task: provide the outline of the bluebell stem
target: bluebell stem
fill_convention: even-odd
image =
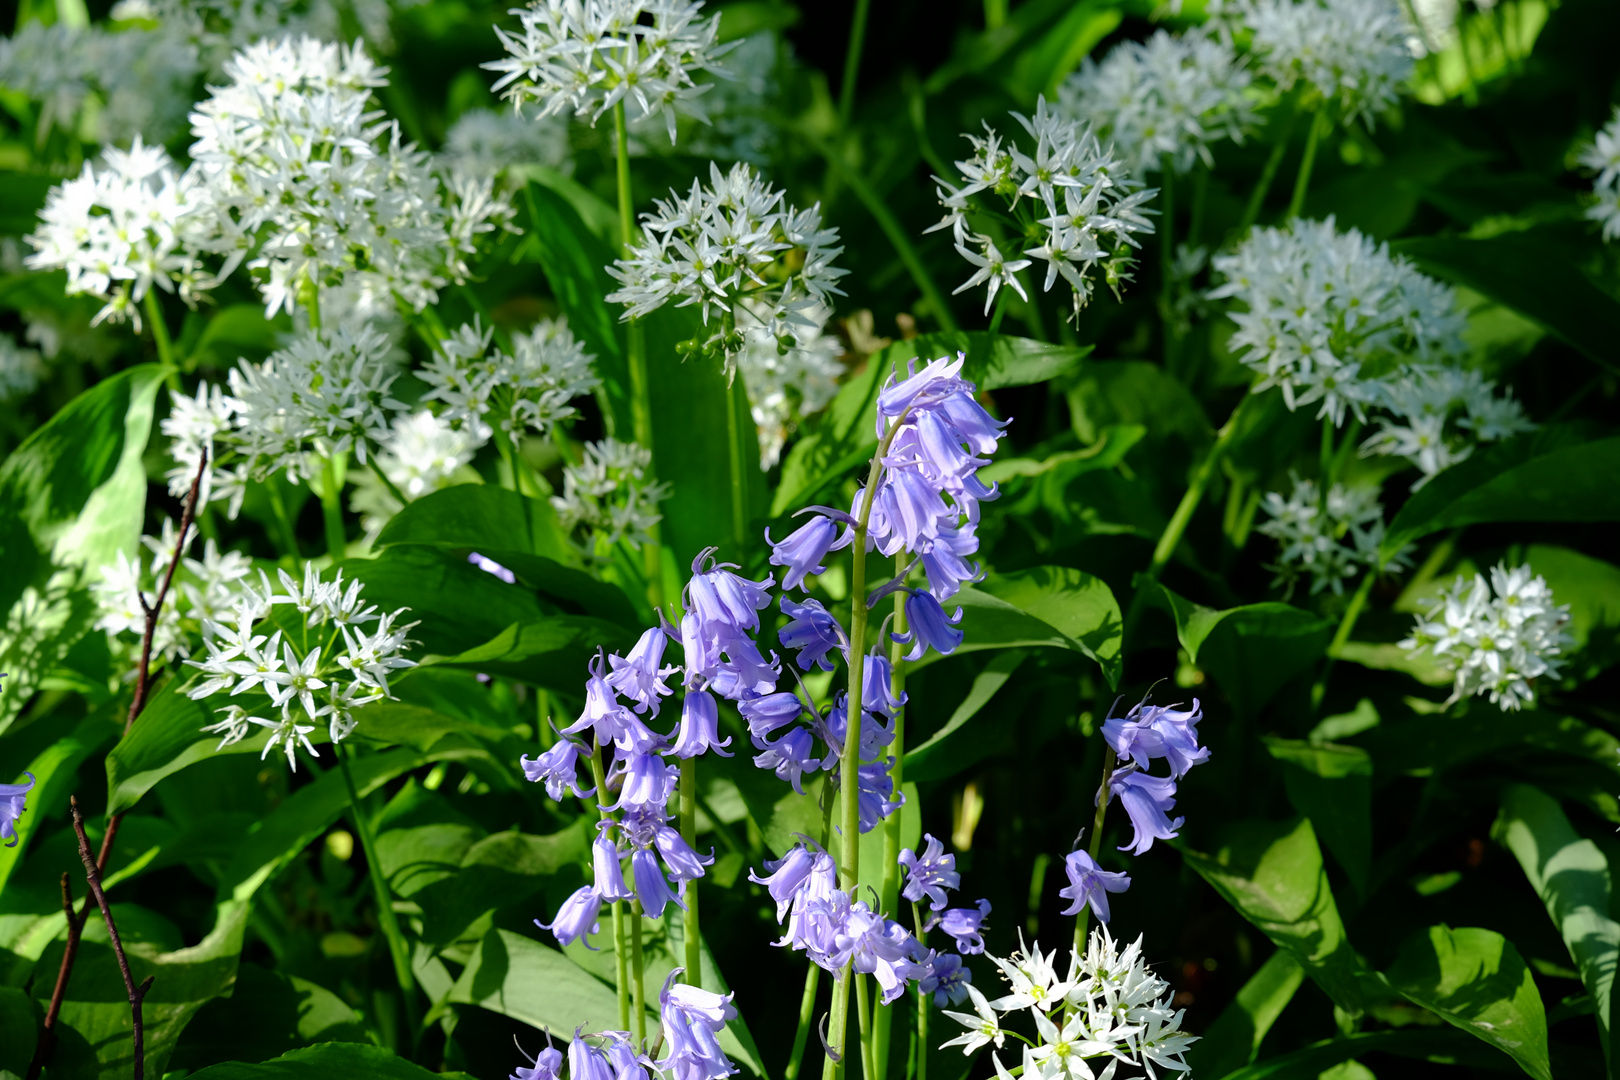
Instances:
[[[1070,884],[1059,892],[1059,896],[1072,901],[1071,905],[1060,913],[1065,916],[1076,916],[1089,907],[1101,923],[1109,923],[1111,915],[1107,893],[1124,893],[1130,886],[1130,877],[1122,872],[1109,872],[1102,870],[1087,851],[1077,850],[1065,856],[1065,868]]]
[[[24,784],[0,785],[0,837],[4,838],[6,847],[16,846],[18,839],[15,826],[26,809],[26,799],[36,782],[33,774],[25,772],[29,782]]]

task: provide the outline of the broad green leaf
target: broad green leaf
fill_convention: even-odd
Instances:
[[[1150,438],[1174,437],[1197,449],[1213,441],[1214,432],[1203,409],[1184,384],[1158,365],[1141,361],[1104,360],[1084,362],[1067,396],[1073,430],[1082,443],[1093,444],[1108,428],[1120,425],[1144,426]]]
[[[1482,701],[1459,715],[1417,717],[1401,723],[1383,725],[1360,739],[1382,769],[1395,774],[1430,775],[1497,754],[1522,760],[1527,749],[1572,757],[1597,764],[1614,776],[1616,787],[1620,784],[1620,739],[1579,719],[1545,711],[1505,712]]]
[[[0,174],[0,234],[22,236],[33,232],[37,224],[37,213],[44,207],[50,190],[58,181],[53,175],[7,171]]]
[[[1265,1037],[1294,996],[1305,977],[1305,970],[1288,950],[1279,949],[1255,972],[1186,1055],[1195,1076],[1222,1077],[1254,1061]]]
[[[1376,165],[1359,169],[1314,190],[1306,204],[1308,217],[1319,220],[1333,215],[1341,231],[1354,227],[1379,241],[1398,234],[1410,223],[1426,191],[1452,171],[1487,160],[1488,156],[1454,143],[1435,147],[1426,144]]]
[[[24,989],[11,986],[0,986],[0,1032],[6,1033],[6,1038],[0,1041],[0,1070],[8,1070],[20,1077],[26,1073],[36,1046],[43,1016]]]
[[[455,876],[461,860],[469,848],[486,834],[480,826],[466,823],[431,823],[385,830],[376,836],[377,858],[392,893],[402,898],[411,898],[420,890]]]
[[[1230,827],[1221,846],[1213,855],[1184,850],[1184,859],[1240,914],[1269,937],[1279,948],[1288,950],[1339,1007],[1352,1014],[1361,1014],[1372,1002],[1389,996],[1381,985],[1381,977],[1368,970],[1351,945],[1328,882],[1316,836],[1309,819],[1278,823],[1245,820]]]
[[[1366,895],[1372,856],[1372,757],[1363,749],[1346,746],[1267,737],[1262,740],[1273,758],[1281,763],[1287,794],[1296,811],[1311,820],[1322,843],[1345,871],[1358,895]]]
[[[1582,442],[1568,428],[1550,427],[1481,449],[1435,477],[1404,504],[1391,523],[1381,550],[1386,560],[1413,541],[1437,531],[1470,524],[1494,522],[1602,522],[1620,520],[1620,488],[1611,481],[1620,471],[1620,437]]]
[[[381,1048],[360,1043],[328,1042],[291,1052],[260,1064],[230,1062],[212,1066],[191,1074],[192,1080],[332,1080],[336,1077],[364,1078],[368,1080],[423,1080],[466,1075],[435,1073]]]
[[[1122,620],[1119,606],[1110,589],[1101,579],[1073,568],[1058,566],[1041,566],[988,577],[976,587],[1034,616],[1060,632],[1082,652],[1102,667],[1111,687],[1117,686],[1121,667]]]
[[[515,624],[538,624],[550,610],[527,589],[505,583],[445,549],[416,545],[399,545],[388,549],[375,559],[349,560],[340,564],[346,578],[363,582],[365,600],[385,611],[409,607],[408,619],[419,621],[410,636],[419,643],[408,655],[419,661],[423,655],[453,656],[482,645]]]
[[[1116,468],[1125,456],[1147,433],[1147,426],[1138,424],[1120,424],[1101,429],[1095,443],[1083,449],[1059,452],[1041,459],[1025,458],[1000,458],[980,470],[978,475],[985,483],[1000,483],[1016,477],[1040,477],[1058,470],[1066,480],[1092,470]]]
[[[428,655],[422,663],[451,666],[511,677],[534,685],[571,693],[578,691],[589,662],[599,648],[617,652],[628,648],[636,638],[621,624],[583,616],[549,615],[509,626],[484,643],[453,655]]]
[[[1569,658],[1565,677],[1584,681],[1595,677],[1620,659],[1620,567],[1567,548],[1547,545],[1531,545],[1525,552],[1524,561],[1546,580],[1557,603],[1570,605],[1570,618],[1566,626],[1574,643],[1564,651]]]
[[[431,493],[403,507],[385,526],[374,545],[379,549],[398,544],[419,544],[480,550],[495,548],[541,556],[568,565],[578,566],[581,557],[563,533],[550,503],[487,484],[459,484]]]
[[[169,1062],[171,1069],[197,1070],[214,1064],[242,1059],[267,1060],[303,1046],[319,1043],[359,1043],[367,1041],[360,1017],[332,991],[306,979],[246,963],[241,964],[231,996],[209,1001],[195,1016]]]
[[[1080,0],[1067,11],[1056,25],[1030,48],[1020,53],[1008,77],[1009,88],[1028,105],[1032,105],[1038,95],[1054,96],[1058,86],[1103,39],[1116,30],[1124,17],[1117,0]]]
[[[906,752],[903,775],[911,780],[932,780],[950,776],[976,764],[981,751],[987,753],[990,748],[983,740],[971,740],[968,745],[962,745],[967,737],[957,738],[957,733],[981,712],[1029,655],[1026,649],[1009,649],[997,654],[976,677],[969,691],[943,726],[927,740]]]
[[[543,889],[549,878],[565,866],[588,860],[593,828],[589,819],[581,818],[562,832],[543,837],[516,832],[498,833],[476,841],[460,856],[457,873],[426,885],[414,893],[413,898],[423,911],[423,940],[438,949],[455,941],[482,916],[497,909],[523,903]]]
[[[1540,1080],[1551,1080],[1545,1010],[1530,971],[1512,944],[1498,933],[1483,928],[1452,928],[1439,924],[1412,936],[1403,944],[1395,962],[1385,975],[1391,984],[1409,999],[1441,1016],[1454,1026],[1479,1038],[1514,1058],[1527,1074]]]
[[[1472,1039],[1458,1032],[1441,1029],[1407,1029],[1364,1032],[1341,1036],[1258,1062],[1225,1074],[1224,1080],[1314,1080],[1334,1067],[1366,1054],[1381,1052],[1452,1066],[1458,1065],[1493,1068],[1500,1060]]]
[[[1620,926],[1611,915],[1612,875],[1603,851],[1593,841],[1579,837],[1556,800],[1536,788],[1514,783],[1503,792],[1500,815],[1493,829],[1493,836],[1512,852],[1560,932],[1586,988],[1597,1004],[1596,1012],[1605,1058],[1612,1063],[1612,1033],[1610,1029],[1614,983],[1620,963]]]
[[[119,730],[115,721],[105,716],[93,715],[79,722],[72,731],[46,747],[15,776],[6,776],[4,783],[27,783],[23,771],[33,774],[34,785],[27,798],[28,809],[14,822],[18,841],[9,847],[0,843],[0,891],[26,851],[45,814],[59,811],[65,806],[77,780],[79,767],[89,756],[118,737]]]
[[[1332,624],[1305,611],[1279,602],[1264,602],[1220,611],[1198,605],[1160,586],[1176,624],[1178,639],[1192,661],[1211,673],[1238,711],[1253,716],[1288,681],[1310,667],[1322,656],[1332,634]]]

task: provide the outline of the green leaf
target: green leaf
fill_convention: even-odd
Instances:
[[[0,1070],[8,1070],[20,1077],[26,1073],[36,1046],[43,1016],[24,989],[10,986],[0,986],[0,1030],[7,1033],[7,1038],[0,1043]]]
[[[1448,1065],[1460,1065],[1490,1068],[1499,1060],[1482,1049],[1476,1052],[1477,1042],[1455,1031],[1432,1029],[1410,1029],[1366,1032],[1345,1035],[1259,1062],[1226,1074],[1224,1080],[1313,1080],[1335,1066],[1369,1053],[1382,1052]]]
[[[88,757],[117,737],[119,729],[104,716],[92,716],[78,722],[71,732],[42,749],[30,763],[14,777],[7,777],[6,782],[27,783],[23,770],[34,775],[34,785],[27,798],[28,810],[14,822],[18,841],[8,846],[0,843],[0,892],[23,856],[47,809],[63,807],[77,780],[79,767]]]
[[[1574,641],[1566,651],[1570,668],[1565,677],[1584,681],[1595,677],[1620,659],[1620,567],[1567,548],[1547,545],[1531,545],[1525,552],[1525,562],[1547,581],[1558,603],[1570,605],[1570,620],[1565,626]]]
[[[1034,616],[1061,633],[1081,652],[1099,664],[1112,687],[1117,687],[1121,671],[1122,618],[1119,606],[1109,587],[1099,578],[1070,567],[1039,566],[1016,572],[989,576],[976,588]]]
[[[1188,1063],[1196,1076],[1222,1077],[1253,1061],[1265,1037],[1294,996],[1305,977],[1305,970],[1288,950],[1279,949],[1255,972],[1187,1054]]]
[[[1512,944],[1499,934],[1483,928],[1456,929],[1439,924],[1412,936],[1403,944],[1395,962],[1386,975],[1391,984],[1413,1002],[1436,1013],[1456,1027],[1484,1041],[1514,1058],[1527,1074],[1540,1080],[1551,1080],[1545,1011],[1530,971]]]
[[[1620,487],[1611,482],[1620,472],[1620,437],[1582,443],[1569,428],[1551,427],[1481,449],[1435,477],[1404,504],[1390,525],[1381,550],[1386,560],[1413,541],[1437,531],[1470,524],[1493,522],[1602,522],[1620,520]]]
[[[1192,661],[1210,673],[1238,711],[1253,716],[1288,681],[1315,663],[1322,655],[1332,635],[1332,624],[1303,610],[1279,602],[1264,602],[1220,611],[1198,605],[1160,585],[1176,624],[1178,639]]]
[[[1273,758],[1282,764],[1286,791],[1295,811],[1310,819],[1327,850],[1334,855],[1358,894],[1365,897],[1372,859],[1372,758],[1365,750],[1353,747],[1267,737],[1262,740]]]
[[[568,692],[577,692],[588,664],[599,648],[617,652],[628,648],[636,639],[623,625],[583,616],[551,615],[511,625],[483,644],[450,656],[429,654],[422,663],[462,668],[510,677],[537,686]]]
[[[1614,982],[1620,963],[1620,925],[1611,916],[1612,879],[1609,864],[1601,849],[1593,841],[1579,837],[1556,800],[1536,788],[1516,783],[1506,788],[1492,836],[1512,852],[1560,932],[1586,988],[1598,1005],[1596,1011],[1605,1058],[1612,1069],[1611,1024]]]
[[[33,232],[37,224],[37,214],[45,206],[50,189],[59,181],[49,174],[25,173],[8,171],[0,174],[0,235],[22,236]]]
[[[357,1043],[329,1042],[291,1052],[261,1064],[231,1062],[212,1066],[191,1074],[191,1080],[331,1080],[335,1077],[365,1078],[369,1080],[427,1080],[456,1074],[434,1073],[379,1047]]]
[[[1339,1007],[1352,1014],[1361,1014],[1374,1002],[1387,996],[1379,976],[1367,969],[1349,942],[1326,875],[1316,836],[1309,819],[1278,823],[1247,821],[1230,826],[1220,847],[1213,855],[1184,850],[1184,860],[1245,918],[1282,949],[1288,950]]]
[[[561,530],[552,507],[546,500],[530,498],[491,484],[459,484],[433,492],[403,507],[385,526],[374,545],[379,549],[398,544],[421,544],[483,551],[490,547],[542,556],[566,565],[578,566],[579,554]]]
[[[420,620],[410,636],[420,644],[408,654],[415,660],[427,655],[452,656],[485,644],[515,624],[538,624],[550,612],[529,590],[505,583],[445,549],[404,544],[389,548],[375,559],[349,560],[339,564],[347,578],[362,582],[365,599],[385,611],[409,607],[409,620]]]
[[[515,832],[497,833],[477,841],[461,855],[457,872],[416,891],[412,898],[423,910],[423,941],[437,949],[454,942],[485,913],[525,902],[545,888],[548,879],[564,867],[588,860],[592,822],[582,818],[561,832],[544,837]]]
[[[168,1064],[172,1070],[197,1070],[215,1064],[243,1058],[263,1060],[315,1043],[361,1043],[367,1041],[361,1018],[334,993],[306,979],[244,963],[240,967],[231,996],[210,1001],[196,1014]]]
[[[967,695],[959,704],[943,726],[926,741],[906,752],[903,775],[910,780],[930,780],[946,778],[970,767],[992,748],[982,740],[969,740],[956,734],[971,720],[977,716],[1029,655],[1026,649],[1009,649],[996,655],[976,677]]]
[[[1197,449],[1212,443],[1215,434],[1201,405],[1182,382],[1166,372],[1162,366],[1142,361],[1103,360],[1085,362],[1067,395],[1072,428],[1082,443],[1093,444],[1107,428],[1125,424],[1146,427],[1150,438],[1174,437]]]

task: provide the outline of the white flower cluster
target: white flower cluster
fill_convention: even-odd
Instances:
[[[761,470],[768,470],[777,463],[788,436],[800,420],[825,408],[837,394],[839,377],[844,369],[839,360],[843,346],[835,336],[822,332],[831,311],[824,308],[811,314],[812,327],[794,326],[790,344],[786,345],[757,328],[751,329],[737,358],[758,436]]]
[[[513,433],[528,428],[543,436],[558,422],[577,414],[570,401],[590,393],[601,384],[591,366],[594,359],[577,340],[563,318],[541,320],[530,332],[513,336],[511,354],[490,348],[493,334],[477,323],[461,326],[441,343],[441,350],[418,375],[431,387],[422,400],[443,402],[442,416],[455,428],[470,431],[481,441],[489,436],[488,416],[495,416],[502,431]]]
[[[1587,209],[1587,217],[1601,223],[1604,241],[1613,241],[1620,237],[1620,106],[1616,106],[1612,119],[1598,132],[1592,145],[1583,149],[1579,159],[1581,164],[1598,172],[1594,185],[1595,203]]]
[[[360,582],[343,583],[341,570],[332,582],[323,582],[312,564],[306,564],[302,584],[283,570],[278,572],[280,591],[261,570],[257,586],[244,578],[228,616],[202,623],[206,657],[185,662],[203,676],[187,693],[194,701],[225,693],[233,698],[252,691],[255,704],[248,709],[231,703],[221,721],[203,730],[223,736],[219,748],[245,739],[254,725],[272,730],[261,759],[280,743],[292,768],[296,769],[295,747],[300,742],[313,757],[317,753],[307,737],[324,718],[334,745],[355,730],[355,710],[391,696],[388,675],[416,664],[402,655],[409,643],[406,634],[416,623],[395,625],[408,608],[384,614],[363,602]],[[292,607],[302,618],[298,631],[275,630],[270,636],[253,633],[256,626],[282,605]],[[269,711],[280,710],[279,718],[252,715],[261,698],[268,698]],[[377,624],[368,632],[361,629],[367,623]],[[310,631],[328,625],[325,634]],[[343,652],[334,648],[341,637]]]
[[[470,427],[456,428],[426,409],[394,420],[389,434],[376,450],[378,469],[408,502],[450,485],[471,461],[486,439]],[[350,504],[368,535],[375,537],[391,517],[403,507],[394,494],[370,472],[358,474]]]
[[[1456,673],[1452,701],[1471,695],[1489,695],[1491,702],[1508,711],[1535,704],[1534,680],[1544,675],[1556,679],[1562,667],[1561,654],[1572,641],[1565,627],[1569,620],[1569,605],[1555,605],[1550,587],[1525,564],[1510,571],[1500,564],[1491,570],[1491,582],[1477,572],[1471,581],[1461,577],[1446,590],[1425,617],[1417,620],[1411,636],[1399,644],[1405,649],[1433,654]]]
[[[946,1010],[944,1014],[964,1025],[968,1031],[941,1046],[961,1045],[968,1056],[987,1044],[1001,1050],[1009,1033],[1024,1042],[1021,1076],[1028,1080],[1095,1080],[1090,1061],[1107,1058],[1100,1077],[1109,1079],[1121,1063],[1141,1068],[1152,1078],[1161,1069],[1185,1075],[1184,1054],[1198,1038],[1180,1032],[1183,1011],[1172,1010],[1169,984],[1150,972],[1141,954],[1141,937],[1121,952],[1105,926],[1092,929],[1085,956],[1071,950],[1068,975],[1060,980],[1054,966],[1056,951],[1043,955],[1038,946],[1005,959],[991,957],[1009,986],[1009,994],[990,1002],[971,982],[965,987],[976,1011],[971,1014]],[[1027,1010],[1037,1031],[1033,1040],[1003,1028],[1003,1014]],[[998,1080],[1012,1080],[1012,1072],[992,1053]]]
[[[1088,124],[1099,139],[1108,142],[1136,176],[1168,167],[1178,174],[1188,171],[1197,159],[1212,166],[1211,144],[1226,139],[1240,143],[1255,117],[1248,93],[1251,77],[1230,43],[1206,32],[1174,36],[1160,29],[1145,42],[1125,41],[1114,47],[1100,63],[1089,58],[1059,88],[1059,107],[1072,119]]]
[[[176,291],[189,305],[231,271],[243,256],[240,249],[228,256],[218,277],[204,271],[201,255],[230,248],[218,238],[207,192],[191,172],[179,174],[162,146],[145,146],[138,135],[127,152],[109,148],[99,169],[87,162],[79,176],[52,187],[35,232],[27,238],[36,251],[24,261],[30,269],[67,271],[67,294],[90,294],[107,300],[93,322],[132,320],[138,331],[141,325],[140,304],[154,285],[165,291]]]
[[[573,171],[566,119],[551,117],[526,118],[512,112],[475,108],[464,112],[448,130],[439,159],[452,170],[475,176],[492,175],[513,166],[538,165],[567,173]]]
[[[1452,367],[1408,367],[1376,383],[1371,401],[1389,414],[1374,417],[1381,430],[1363,443],[1362,453],[1404,457],[1423,473],[1412,489],[1422,488],[1434,475],[1469,456],[1478,443],[1498,441],[1536,428],[1524,415],[1521,405],[1506,392],[1497,397],[1494,384],[1475,370]]]
[[[957,251],[977,270],[955,293],[987,283],[986,315],[1000,287],[1006,286],[1028,297],[1016,274],[1037,259],[1046,262],[1045,291],[1050,291],[1060,275],[1071,286],[1076,316],[1092,294],[1091,271],[1100,264],[1108,284],[1117,293],[1121,283],[1130,280],[1131,249],[1139,246],[1134,234],[1154,231],[1141,208],[1156,191],[1143,188],[1082,123],[1066,117],[1042,98],[1033,118],[1011,114],[1035,141],[1033,154],[1027,154],[986,124],[984,137],[966,134],[975,151],[970,159],[955,162],[962,179],[960,188],[936,175],[939,201],[948,213],[931,231],[951,229]],[[975,229],[977,225],[1009,214],[1017,218],[1025,236],[1038,237],[1041,243],[1021,253],[1029,258],[1004,256],[993,237]],[[994,204],[983,211],[973,203],[976,196]]]
[[[37,387],[43,368],[39,351],[19,345],[14,337],[8,334],[0,334],[0,402],[28,395]]]
[[[563,466],[564,492],[550,499],[565,531],[583,528],[589,532],[588,546],[596,555],[605,555],[622,540],[633,548],[650,542],[649,531],[661,518],[656,505],[671,493],[667,483],[649,484],[647,474],[651,464],[651,453],[644,447],[610,438],[585,444],[582,461]]]
[[[1250,49],[1260,71],[1284,91],[1304,85],[1347,120],[1372,117],[1394,103],[1413,68],[1413,54],[1408,44],[1409,24],[1397,0],[1229,0],[1217,6],[1219,14],[1236,18],[1251,35]]]
[[[1319,415],[1342,425],[1347,408],[1360,416],[1375,396],[1369,379],[1407,357],[1434,364],[1462,354],[1465,321],[1452,289],[1426,276],[1355,229],[1340,233],[1331,217],[1324,221],[1295,220],[1286,228],[1256,228],[1232,253],[1214,258],[1213,266],[1227,280],[1208,294],[1210,299],[1233,298],[1246,308],[1229,315],[1238,326],[1228,345],[1260,377],[1254,391],[1279,386],[1290,409],[1320,401]]]
[[[514,10],[520,22],[520,33],[494,28],[509,56],[483,65],[504,75],[493,86],[520,109],[525,102],[538,102],[542,116],[555,116],[569,112],[594,122],[622,101],[631,119],[663,115],[672,145],[675,140],[677,110],[707,120],[697,100],[706,87],[695,85],[693,73],[714,70],[727,47],[717,45],[718,18],[700,18],[702,3],[689,0],[532,0],[526,8]]]
[[[1327,587],[1342,595],[1345,584],[1361,572],[1379,567],[1379,548],[1386,532],[1377,488],[1334,484],[1324,498],[1316,481],[1294,477],[1292,493],[1268,492],[1262,504],[1270,520],[1258,526],[1258,531],[1277,540],[1280,547],[1277,566],[1278,582],[1291,588],[1302,575],[1310,577],[1312,595]],[[1404,555],[1391,560],[1393,568],[1405,564]]]
[[[819,203],[803,211],[786,203],[785,193],[764,182],[747,164],[737,163],[725,174],[712,162],[708,187],[695,180],[687,197],[656,201],[656,212],[642,214],[644,236],[627,257],[608,269],[622,286],[606,299],[627,306],[626,319],[643,316],[675,299],[678,306],[699,305],[706,326],[716,311],[719,325],[703,347],[723,353],[729,370],[749,333],[756,330],[779,340],[797,328],[815,327],[809,313],[830,304],[831,295],[844,295],[835,283],[848,272],[831,263],[843,251],[836,228],[823,228]]]
[[[166,663],[189,654],[189,639],[206,620],[217,620],[230,611],[236,600],[238,584],[251,571],[251,561],[240,552],[219,552],[213,539],[206,540],[201,560],[184,555],[154,629],[152,656]],[[121,646],[134,647],[129,635],[137,640],[145,633],[146,615],[142,599],[150,603],[175,554],[177,535],[173,521],[166,519],[160,536],[142,536],[141,543],[151,553],[149,562],[119,551],[116,563],[101,567],[100,580],[91,586],[100,614],[93,628],[104,631]],[[188,549],[197,532],[193,527],[185,545]]]

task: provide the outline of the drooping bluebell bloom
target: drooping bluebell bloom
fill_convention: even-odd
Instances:
[[[899,924],[874,912],[862,901],[851,904],[840,938],[840,952],[847,951],[853,972],[872,975],[880,988],[882,1002],[887,1005],[903,994],[908,980],[919,979],[927,970],[910,959],[918,946],[914,937]]]
[[[653,918],[661,916],[667,904],[674,903],[684,908],[684,904],[672,890],[653,852],[643,849],[633,853],[631,857],[631,868],[635,891],[644,913]]]
[[[783,648],[799,650],[796,662],[801,670],[809,671],[814,665],[825,671],[833,670],[833,664],[827,655],[836,648],[847,656],[848,637],[833,615],[817,600],[810,598],[799,604],[785,595],[779,598],[780,610],[791,619],[778,634]]]
[[[518,1067],[509,1080],[559,1080],[564,1059],[563,1054],[551,1045],[551,1038],[548,1030],[547,1035],[547,1046],[532,1060],[530,1068]]]
[[[991,903],[986,899],[980,899],[977,903],[977,910],[970,908],[950,908],[940,915],[932,917],[924,927],[928,929],[938,927],[955,940],[959,952],[967,956],[984,952],[985,944],[982,936],[983,922],[991,912]]]
[[[881,714],[891,721],[909,699],[903,691],[897,698],[893,691],[893,668],[887,656],[876,647],[868,655],[863,666],[863,710]]]
[[[924,994],[933,994],[935,1007],[941,1008],[948,1004],[959,1004],[968,998],[968,987],[972,981],[972,971],[965,966],[961,957],[953,953],[941,953],[930,949],[921,964],[927,968],[927,973],[918,980],[918,988]]]
[[[593,843],[592,857],[594,889],[603,900],[612,901],[633,899],[636,895],[626,884],[623,877],[621,863],[622,854],[612,839],[602,833]]]
[[[32,773],[25,772],[29,782],[24,784],[0,785],[0,837],[5,838],[5,847],[14,847],[18,842],[16,824],[26,809],[26,801],[27,795],[35,785],[35,778]]]
[[[695,880],[705,875],[705,867],[714,862],[714,855],[700,856],[676,830],[665,825],[659,827],[654,836],[654,842],[671,878],[679,883]]]
[[[679,768],[655,753],[635,753],[619,759],[614,763],[614,769],[621,780],[619,801],[606,808],[616,810],[637,807],[652,807],[662,811],[678,782]],[[610,771],[609,784],[616,777]]]
[[[778,730],[796,721],[804,712],[803,701],[792,691],[783,691],[738,703],[737,709],[747,722],[751,740],[757,749],[766,749],[769,744],[769,737]]]
[[[582,937],[587,948],[594,948],[590,943],[590,936],[599,932],[598,913],[603,901],[601,896],[593,886],[582,886],[564,902],[551,925],[535,920],[535,925],[541,929],[551,931],[560,945],[565,946]]]
[[[769,564],[785,568],[782,584],[783,590],[802,589],[805,576],[826,572],[823,561],[829,552],[848,546],[853,536],[847,533],[843,538],[838,538],[838,527],[834,517],[845,517],[837,511],[811,506],[798,511],[794,516],[809,513],[815,516],[779,543],[771,540],[769,529],[765,531],[765,541],[773,547]]]
[[[515,584],[516,578],[514,572],[502,565],[477,552],[469,552],[467,561],[508,584]]]
[[[722,747],[730,745],[731,737],[720,740],[718,730],[718,707],[713,696],[707,690],[689,689],[684,698],[678,738],[671,752],[679,758],[691,758],[710,750],[723,757],[733,756]]]
[[[680,668],[660,666],[668,638],[663,629],[655,627],[644,632],[626,657],[621,658],[616,654],[607,657],[612,671],[604,681],[622,696],[634,703],[635,712],[639,714],[650,713],[654,716],[658,714],[662,698],[673,692],[664,680]]]
[[[738,632],[751,633],[759,628],[758,612],[769,605],[769,588],[775,583],[773,574],[762,581],[750,581],[730,572],[737,565],[711,562],[716,549],[711,547],[702,551],[692,564],[692,576],[688,583],[685,598],[686,611],[697,614],[700,620],[711,625],[727,626]]]
[[[649,1057],[638,1048],[627,1032],[601,1032],[610,1039],[605,1048],[607,1058],[613,1070],[614,1080],[650,1080],[649,1069],[655,1065]]]
[[[1197,725],[1202,718],[1198,700],[1194,699],[1191,709],[1177,711],[1173,708],[1139,703],[1124,718],[1109,718],[1102,727],[1104,737],[1121,761],[1130,760],[1145,771],[1152,759],[1163,758],[1168,762],[1173,779],[1181,779],[1192,767],[1208,760],[1211,752],[1198,744]]]
[[[603,672],[605,661],[600,649],[590,663],[586,691],[586,705],[578,721],[562,730],[565,735],[592,730],[599,745],[612,744],[627,752],[644,753],[661,743],[661,737],[656,735],[619,701]]]
[[[860,766],[858,770],[858,798],[859,828],[862,833],[870,831],[904,804],[904,794],[895,794],[893,779],[890,771],[895,759],[891,757],[878,762]]]
[[[615,1071],[606,1054],[586,1041],[580,1029],[576,1029],[575,1035],[569,1047],[568,1058],[570,1080],[615,1080]]]
[[[739,1071],[721,1049],[717,1037],[727,1023],[738,1015],[730,994],[723,995],[674,981],[685,969],[676,967],[668,976],[660,996],[660,1014],[668,1050],[666,1057],[656,1063],[658,1069],[670,1072],[674,1080],[718,1080]]]
[[[829,747],[834,756],[841,758],[845,736],[848,700],[847,693],[840,691],[817,727],[818,732]],[[894,737],[892,727],[879,720],[876,715],[863,709],[862,718],[860,756],[863,760],[877,757],[884,748],[892,744]]]
[[[520,757],[520,763],[528,780],[532,782],[544,781],[548,796],[554,800],[561,800],[566,792],[579,797],[588,797],[594,793],[594,788],[582,789],[578,781],[577,762],[580,752],[579,747],[570,740],[563,738],[532,761],[525,755]]]
[[[805,844],[797,844],[778,860],[765,862],[766,876],[761,878],[751,868],[748,875],[750,881],[766,886],[768,893],[777,904],[777,917],[779,924],[786,915],[791,904],[823,853],[818,850],[813,850]]]
[[[1121,846],[1119,850],[1129,850],[1137,856],[1150,850],[1155,839],[1170,839],[1176,837],[1185,818],[1170,819],[1167,814],[1174,809],[1176,787],[1174,778],[1149,776],[1132,766],[1126,766],[1113,774],[1109,781],[1111,793],[1122,802],[1135,831],[1131,844]]]
[[[954,854],[946,854],[942,843],[931,835],[924,833],[925,846],[920,857],[907,847],[900,853],[898,861],[908,872],[900,896],[915,903],[927,896],[932,910],[939,911],[947,906],[946,889],[958,889],[960,884],[960,874],[956,871]]]
[[[930,646],[941,655],[949,655],[963,642],[964,632],[956,628],[963,618],[963,611],[959,606],[954,616],[947,618],[940,604],[930,593],[920,590],[910,590],[905,603],[906,614],[909,631],[904,634],[891,634],[894,641],[903,644],[915,641],[913,648],[904,658],[909,661],[920,660]]]
[[[979,542],[974,526],[976,521],[971,520],[966,526],[960,527],[941,524],[936,537],[920,551],[921,560],[929,585],[930,594],[942,604],[960,591],[961,585],[979,580],[982,576],[979,563],[969,561],[968,557],[978,552]]]
[[[779,779],[789,782],[798,794],[803,794],[802,781],[803,774],[817,771],[821,764],[821,759],[813,756],[814,740],[809,731],[801,727],[795,727],[787,732],[760,754],[754,757],[754,764],[760,768],[773,770]]]
[[[782,921],[786,910],[787,922],[785,935],[775,945],[786,945],[796,950],[813,950],[821,940],[817,935],[817,913],[821,905],[836,895],[843,897],[837,888],[837,868],[830,855],[820,849],[808,853],[809,861],[807,868],[802,861],[785,859],[776,865],[769,888],[773,897],[778,900],[778,922]]]
[[[1060,897],[1071,900],[1071,905],[1060,913],[1065,916],[1077,915],[1089,906],[1101,923],[1108,924],[1111,916],[1107,892],[1124,893],[1130,886],[1130,877],[1122,872],[1103,871],[1085,850],[1076,850],[1065,857],[1065,868],[1070,884],[1059,892]]]

